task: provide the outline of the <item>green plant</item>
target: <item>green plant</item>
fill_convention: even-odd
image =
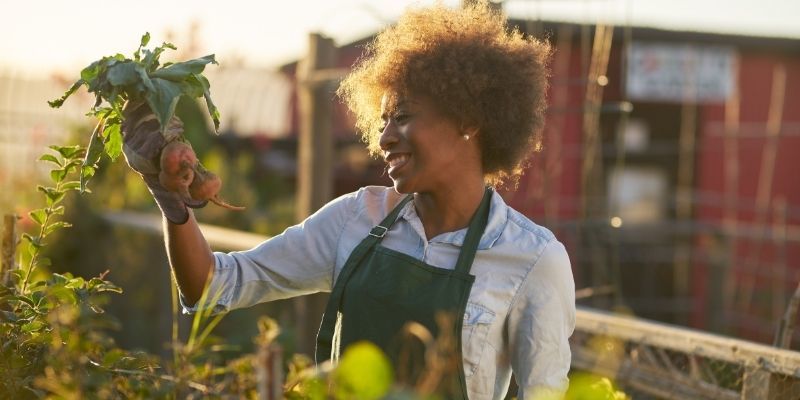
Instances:
[[[255,393],[251,355],[232,360],[221,366],[216,354],[228,349],[211,336],[211,332],[223,315],[212,315],[211,309],[203,308],[195,315],[189,339],[185,345],[178,340],[176,331],[172,345],[175,356],[171,364],[152,355],[118,348],[106,332],[119,326],[114,319],[104,314],[102,306],[108,301],[107,294],[123,292],[120,288],[105,279],[105,274],[89,279],[66,274],[51,273],[46,269],[53,262],[41,255],[48,235],[72,225],[59,219],[64,213],[63,201],[68,192],[79,189],[79,182],[72,179],[79,171],[86,150],[78,146],[50,146],[54,152],[43,155],[40,159],[53,165],[50,175],[53,185],[37,188],[44,194],[45,207],[30,211],[30,217],[36,224],[35,234],[24,233],[20,249],[20,267],[11,271],[11,281],[0,286],[0,376],[0,398],[180,398],[223,397],[224,393]]]
[[[73,178],[79,174],[86,150],[79,146],[50,146],[53,151],[39,158],[53,165],[50,175],[53,185],[37,188],[44,195],[45,207],[30,211],[30,217],[36,224],[35,234],[25,233],[20,247],[20,267],[12,272],[11,283],[0,285],[0,374],[0,398],[64,398],[68,399],[89,398],[113,399],[118,398],[254,398],[258,396],[256,372],[259,360],[255,354],[246,354],[230,359],[221,356],[232,348],[211,334],[224,315],[216,314],[212,306],[217,299],[205,290],[185,344],[178,339],[177,321],[173,320],[172,360],[164,360],[150,354],[125,350],[116,345],[107,332],[118,327],[118,322],[103,312],[109,294],[120,294],[123,290],[106,279],[107,272],[91,279],[48,272],[53,261],[41,255],[48,235],[72,225],[60,219],[64,212],[63,201],[69,192],[78,190],[81,184]],[[287,367],[289,372],[284,397],[294,399],[376,399],[392,391],[392,372],[387,359],[374,345],[362,344],[346,351],[338,368],[316,368],[307,357],[295,355]],[[275,322],[265,317],[258,321],[259,333],[254,340],[259,349],[273,349],[279,330]],[[177,316],[177,290],[173,287],[173,312]],[[371,371],[374,379],[364,382],[362,371]]]
[[[54,164],[55,168],[51,169],[50,176],[54,186],[38,186],[38,190],[45,195],[46,207],[32,210],[29,215],[39,228],[38,233],[34,236],[27,233],[23,235],[28,247],[23,251],[23,256],[27,256],[27,269],[22,269],[15,271],[17,276],[22,280],[20,294],[26,294],[27,286],[31,276],[39,266],[49,266],[51,262],[48,258],[40,257],[40,250],[46,237],[59,229],[71,226],[66,221],[54,221],[57,217],[64,214],[64,208],[61,204],[68,192],[80,188],[80,183],[76,181],[71,181],[66,178],[82,164],[79,156],[82,152],[81,146],[50,146],[57,154],[43,154],[39,160]]]
[[[88,280],[68,274],[49,274],[46,269],[52,261],[40,254],[47,237],[56,231],[71,226],[67,222],[58,220],[65,210],[61,204],[68,192],[79,189],[79,182],[69,179],[80,166],[83,149],[78,146],[52,146],[53,154],[45,154],[40,159],[55,165],[50,174],[54,186],[39,186],[38,190],[44,194],[46,206],[28,213],[37,226],[35,234],[23,234],[20,268],[11,271],[11,281],[0,287],[0,335],[3,339],[0,349],[0,374],[6,378],[0,381],[0,394],[8,394],[12,398],[41,397],[47,392],[45,386],[55,382],[41,378],[59,364],[57,355],[65,349],[81,354],[79,365],[87,366],[96,359],[113,366],[121,362],[130,364],[135,357],[122,358],[99,350],[108,343],[108,339],[96,334],[95,328],[113,326],[114,321],[107,318],[96,319],[92,317],[103,313],[101,306],[106,302],[106,293],[121,293],[121,289],[105,279],[103,275]],[[90,332],[79,341],[69,340],[71,331],[64,329],[71,326],[79,333]]]

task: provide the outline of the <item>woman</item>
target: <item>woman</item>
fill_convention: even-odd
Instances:
[[[441,6],[407,11],[395,26],[379,34],[355,69],[343,82],[338,92],[356,116],[356,125],[373,153],[384,158],[394,187],[367,187],[332,201],[302,223],[246,252],[211,253],[189,208],[176,195],[161,188],[152,174],[142,173],[167,220],[165,230],[169,258],[185,304],[196,304],[211,273],[210,292],[220,296],[215,306],[221,310],[246,307],[256,303],[317,292],[332,292],[318,336],[317,361],[335,359],[343,348],[358,340],[372,340],[398,361],[398,336],[408,322],[415,322],[437,335],[451,335],[457,340],[455,373],[444,379],[442,387],[448,398],[497,399],[505,397],[513,370],[523,399],[566,391],[570,357],[568,339],[574,327],[574,285],[567,253],[551,232],[507,206],[490,185],[515,180],[537,143],[544,115],[549,45],[508,30],[502,17],[482,6],[453,10]],[[148,110],[129,110],[126,120],[126,156],[137,151],[137,138],[157,128],[155,121],[147,121]]]

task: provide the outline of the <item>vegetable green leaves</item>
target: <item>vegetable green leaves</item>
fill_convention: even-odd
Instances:
[[[182,92],[182,88],[180,84],[175,82],[159,78],[153,78],[151,81],[155,90],[147,92],[146,99],[148,104],[156,116],[163,130],[171,118],[174,114],[176,106]]]
[[[112,64],[108,69],[107,75],[108,83],[112,86],[125,86],[135,84],[140,77],[138,70],[142,70],[144,68],[132,61],[125,61]]]
[[[87,180],[92,176],[103,153],[113,160],[122,152],[122,140],[121,125],[124,118],[122,110],[127,102],[136,101],[146,101],[158,120],[162,129],[166,129],[169,120],[174,116],[176,105],[182,96],[193,98],[203,97],[216,130],[218,130],[220,114],[210,97],[209,82],[202,73],[208,64],[217,64],[213,54],[183,62],[161,64],[160,57],[166,49],[176,50],[176,46],[165,42],[151,50],[147,48],[150,41],[150,33],[145,33],[141,38],[139,46],[130,59],[120,54],[104,57],[92,63],[82,70],[79,78],[60,98],[47,102],[51,107],[58,108],[79,88],[85,85],[90,93],[94,94],[96,101],[89,113],[99,119],[98,126],[92,134],[89,145],[89,150],[82,166],[81,187],[85,191]]]
[[[210,63],[217,64],[213,55],[207,55],[207,56],[184,62],[175,63],[157,70],[152,73],[153,77],[161,78],[176,82],[181,82],[193,75],[202,73],[206,65]]]
[[[86,82],[82,80],[84,79],[79,79],[67,90],[63,96],[57,99],[48,102],[49,105],[54,108],[58,108],[62,106],[65,100],[84,84]]]

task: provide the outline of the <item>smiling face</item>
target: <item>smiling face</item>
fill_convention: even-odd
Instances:
[[[388,165],[388,173],[394,184],[395,190],[400,193],[428,193],[456,188],[465,179],[474,179],[476,174],[482,179],[478,146],[474,137],[464,140],[463,134],[474,135],[473,131],[462,131],[456,122],[440,113],[432,99],[426,96],[398,96],[389,93],[383,97],[381,107],[381,117],[384,123],[379,142],[384,158]]]

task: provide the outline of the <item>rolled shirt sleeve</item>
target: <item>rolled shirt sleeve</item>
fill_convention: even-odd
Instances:
[[[512,368],[519,388],[518,399],[547,399],[563,397],[568,385],[567,375],[570,369],[571,355],[568,339],[574,330],[575,322],[575,288],[569,259],[563,244],[553,239],[545,248],[527,277],[512,306],[509,317],[509,340]]]
[[[223,312],[234,309],[248,307],[258,303],[331,290],[338,244],[343,231],[356,208],[356,192],[334,199],[301,223],[288,228],[282,233],[249,250],[228,253],[214,252],[215,265],[209,285],[206,304],[213,305],[215,312]],[[181,295],[181,303],[185,313],[197,312],[199,304],[188,306]]]

